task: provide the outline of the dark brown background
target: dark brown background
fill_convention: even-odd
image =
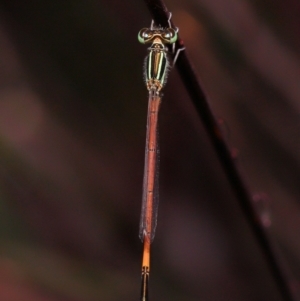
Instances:
[[[139,215],[141,202],[147,101],[147,93],[142,76],[143,60],[148,50],[137,41],[138,30],[150,24],[151,17],[142,1],[51,0],[33,1],[0,0],[0,299],[7,301],[94,301],[139,300],[140,268],[142,246],[138,238]],[[244,178],[255,199],[254,204],[260,213],[294,296],[300,298],[300,200],[299,196],[300,70],[299,43],[300,23],[300,6],[298,1],[186,0],[166,2],[176,24],[213,109]],[[160,118],[161,171],[160,176],[160,203],[157,233],[153,244],[150,300],[258,301],[263,300],[279,301],[281,298],[259,248],[245,220],[186,92],[175,70],[170,75],[164,95]]]

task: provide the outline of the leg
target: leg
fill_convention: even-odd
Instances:
[[[168,23],[170,28],[173,28],[171,22],[172,14],[170,11],[169,14]],[[178,34],[179,29],[177,26],[175,29]]]
[[[172,16],[172,14],[173,13],[169,12],[169,16],[168,21],[169,27],[172,28],[171,20]]]
[[[178,49],[177,50],[173,60],[173,65],[172,66],[174,67],[178,58],[180,52],[186,49],[184,48],[186,47],[182,47]],[[173,54],[175,50],[175,47],[174,48]],[[175,43],[173,45],[175,46]]]
[[[155,29],[154,28],[154,20],[152,20],[150,27],[151,30]]]

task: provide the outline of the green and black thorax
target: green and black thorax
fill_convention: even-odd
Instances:
[[[170,65],[168,57],[168,49],[167,44],[172,44],[176,42],[177,38],[177,34],[176,30],[170,27],[168,28],[154,27],[152,23],[151,28],[144,28],[139,32],[138,36],[138,40],[143,44],[152,43],[148,49],[149,53],[145,60],[144,75],[146,83],[147,89],[152,92],[158,94],[165,84],[166,82],[168,72]]]

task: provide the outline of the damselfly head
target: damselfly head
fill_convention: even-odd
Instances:
[[[177,40],[177,31],[172,28],[167,28],[163,29],[161,28],[157,29],[143,28],[138,34],[138,39],[140,43],[144,44],[149,43],[153,43],[153,42],[157,37],[161,40],[163,44],[171,44],[176,42]]]

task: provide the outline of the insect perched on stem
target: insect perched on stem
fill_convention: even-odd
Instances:
[[[144,76],[149,94],[148,106],[147,125],[144,174],[143,191],[142,206],[140,224],[140,238],[144,244],[142,266],[142,276],[141,301],[148,301],[148,288],[150,268],[150,245],[154,238],[157,220],[158,202],[158,174],[159,150],[157,138],[158,134],[158,114],[161,101],[161,90],[166,83],[168,72],[171,66],[168,57],[168,49],[167,44],[174,44],[177,40],[177,35],[178,29],[173,29],[170,21],[171,13],[168,20],[169,28],[163,28],[159,26],[155,26],[153,20],[149,28],[143,28],[138,35],[138,40],[143,44],[152,44],[148,49],[149,53],[145,60],[144,72]],[[176,61],[179,52],[184,49],[179,49],[176,54],[174,61]]]

